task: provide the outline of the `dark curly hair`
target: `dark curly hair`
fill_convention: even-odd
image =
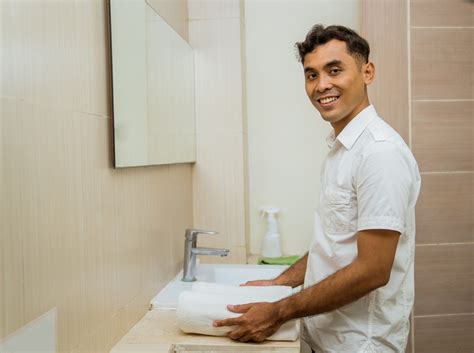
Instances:
[[[348,53],[360,62],[367,63],[370,51],[370,48],[368,42],[353,30],[344,26],[336,25],[332,25],[325,28],[322,24],[316,24],[311,29],[306,36],[305,41],[295,43],[295,47],[298,52],[298,60],[303,63],[305,56],[319,46],[325,44],[331,40],[336,39],[345,42]]]

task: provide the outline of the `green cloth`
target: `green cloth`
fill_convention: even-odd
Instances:
[[[265,258],[260,258],[258,263],[260,264],[277,265],[291,265],[295,263],[300,258],[297,254],[292,256],[286,256],[274,258],[264,257]]]

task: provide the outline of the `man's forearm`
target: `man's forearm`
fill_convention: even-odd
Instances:
[[[320,282],[296,294],[281,300],[277,303],[282,321],[286,321],[297,318],[323,313],[333,310],[350,303],[362,297],[377,288],[386,284],[385,280],[376,276],[371,276],[364,262],[356,261]]]
[[[293,287],[296,287],[303,284],[306,270],[308,257],[308,252],[303,257],[299,259],[296,263],[291,266],[279,276],[275,280],[276,285],[285,285]]]

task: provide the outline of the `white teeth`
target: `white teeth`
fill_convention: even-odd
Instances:
[[[324,104],[326,104],[334,101],[338,99],[338,97],[326,97],[328,98],[324,98],[320,99],[320,102]]]

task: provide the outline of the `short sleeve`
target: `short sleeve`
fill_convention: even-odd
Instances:
[[[410,171],[401,151],[395,146],[386,142],[376,143],[372,151],[363,154],[359,162],[355,175],[355,180],[357,193],[358,209],[358,221],[357,230],[378,229],[394,230],[404,234],[410,194],[411,182]]]

